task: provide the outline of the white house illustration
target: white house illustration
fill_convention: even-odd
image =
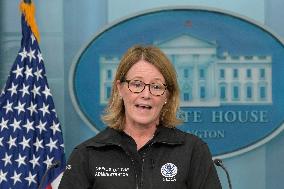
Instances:
[[[230,105],[263,105],[272,103],[272,60],[271,56],[255,55],[248,56],[244,55],[233,56],[226,52],[219,54],[217,52],[218,44],[215,42],[210,42],[196,38],[188,34],[183,34],[161,42],[155,42],[154,45],[159,47],[168,57],[174,65],[177,72],[180,89],[180,93],[181,107],[202,107]],[[119,56],[101,56],[99,60],[100,68],[100,104],[106,104],[111,94],[111,86],[117,66],[120,60]]]

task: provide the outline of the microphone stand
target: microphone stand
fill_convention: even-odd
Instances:
[[[43,176],[40,182],[40,184],[38,188],[38,189],[42,189],[42,185],[43,185],[50,170],[54,168],[58,168],[60,166],[60,162],[58,161],[55,162],[48,167]]]
[[[225,171],[227,178],[229,186],[229,189],[233,189],[232,188],[230,177],[228,172],[224,165],[222,160],[220,159],[214,159],[214,164],[220,167]]]

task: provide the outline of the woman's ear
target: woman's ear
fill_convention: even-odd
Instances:
[[[122,97],[122,88],[123,86],[121,81],[119,80],[116,81],[116,86],[120,97]]]

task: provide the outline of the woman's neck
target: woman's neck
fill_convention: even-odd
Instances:
[[[137,151],[138,150],[145,145],[148,141],[152,139],[156,130],[156,125],[150,126],[135,126],[131,125],[131,126],[126,124],[124,131],[127,134],[133,138],[136,143],[137,147]]]

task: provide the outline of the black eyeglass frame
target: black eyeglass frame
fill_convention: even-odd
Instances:
[[[151,92],[150,85],[154,83],[149,83],[147,84],[144,82],[140,80],[134,80],[136,79],[132,80],[123,79],[123,80],[120,81],[122,82],[126,82],[128,85],[129,92],[130,90],[132,93],[136,93],[137,94],[143,92],[145,90],[146,86],[150,86],[148,87],[149,89],[149,91],[152,95],[157,96],[162,96],[165,92],[167,89],[167,85],[163,83],[160,84],[163,84],[165,88],[162,94],[158,95],[156,95]],[[143,83],[144,84],[144,88],[139,92],[133,92],[129,87],[129,83],[132,81],[139,81]]]

